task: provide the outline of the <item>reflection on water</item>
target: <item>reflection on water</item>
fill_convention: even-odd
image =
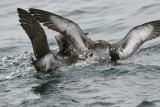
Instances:
[[[51,93],[53,94],[54,93],[59,93],[61,89],[58,87],[57,88],[57,84],[61,83],[61,81],[57,79],[53,80],[50,80],[41,84],[37,86],[32,87],[32,91],[36,94],[45,95],[47,95]]]
[[[157,107],[154,103],[147,101],[143,101],[142,103],[137,106],[138,107]]]
[[[20,25],[17,12],[17,8],[23,8],[27,10],[32,7],[46,10],[70,19],[76,22],[84,31],[89,33],[89,37],[94,40],[101,39],[111,42],[115,42],[124,37],[129,31],[133,27],[146,22],[160,19],[160,1],[156,0],[152,0],[148,1],[144,0],[136,0],[132,1],[120,0],[119,1],[115,0],[83,0],[79,1],[71,0],[52,0],[44,1],[32,0],[28,1],[24,0],[14,0],[10,1],[1,1],[0,8],[1,9],[0,16],[0,33],[1,39],[0,46],[0,106],[53,106],[62,107],[66,106],[69,107],[73,106],[82,107],[88,106],[95,107],[103,106],[118,107],[158,107],[160,104],[159,93],[160,83],[159,85],[160,69],[160,59],[159,55],[160,51],[159,38],[156,39],[144,44],[138,52],[129,59],[124,61],[119,61],[116,63],[112,63],[102,60],[98,60],[87,62],[78,63],[74,65],[59,68],[48,74],[37,73],[30,63],[30,56],[33,56],[33,51],[31,43],[28,37]],[[46,33],[51,50],[55,53],[58,51],[58,47],[54,38],[57,33],[44,27],[43,27]]]

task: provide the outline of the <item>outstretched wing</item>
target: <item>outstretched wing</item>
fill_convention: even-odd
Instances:
[[[77,24],[70,20],[57,15],[49,12],[37,9],[30,8],[30,10],[29,10],[31,14],[33,14],[36,19],[44,24],[44,26],[46,26],[50,29],[54,30],[61,33],[67,40],[77,51],[77,53],[80,53],[86,50],[87,50],[87,46],[92,43],[92,40],[85,35],[85,34],[80,28]]]
[[[156,20],[158,21],[154,21],[143,24],[133,28],[133,29],[130,30],[126,37],[125,37],[120,41],[117,43],[111,45],[113,51],[115,49],[118,51],[116,51],[118,55],[120,60],[123,60],[128,58],[134,54],[144,42],[155,38],[160,36],[160,20]]]
[[[30,39],[32,43],[33,48],[35,56],[37,59],[41,57],[50,52],[51,52],[49,48],[46,35],[43,29],[40,25],[38,21],[29,13],[26,11],[22,9],[18,8],[17,10],[19,15],[20,20],[19,20],[21,24],[21,25],[27,34]]]

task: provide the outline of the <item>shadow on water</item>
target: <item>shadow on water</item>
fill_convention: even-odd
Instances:
[[[64,74],[61,72],[57,70],[52,72],[51,72],[48,74],[37,73],[34,75],[38,80],[43,81],[37,86],[33,86],[31,90],[34,92],[32,93],[43,95],[47,95],[51,93],[60,93],[62,87],[57,86],[62,82],[62,81]]]
[[[54,80],[50,80],[46,82],[44,82],[37,86],[32,87],[32,91],[36,94],[45,95],[47,95],[51,93],[59,93],[60,92],[60,88],[58,86],[59,83],[61,83],[61,80],[59,79],[52,79]]]
[[[135,107],[159,107],[153,102],[155,101],[148,102],[150,101],[144,101],[142,102],[138,105]]]
[[[98,102],[97,100],[97,102],[90,104],[89,107],[100,107],[98,106],[107,107],[114,107],[112,106],[116,104],[112,103],[102,102]]]

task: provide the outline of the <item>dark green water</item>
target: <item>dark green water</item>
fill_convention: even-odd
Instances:
[[[98,61],[82,62],[66,67],[62,67],[48,74],[36,73],[33,67],[30,63],[30,57],[33,53],[32,47],[28,37],[19,24],[16,10],[18,7],[26,9],[33,7],[46,10],[63,16],[77,22],[82,29],[86,32],[89,32],[89,36],[94,40],[100,39],[112,42],[116,42],[125,36],[131,28],[146,22],[160,19],[160,1],[156,0],[136,0],[132,1],[120,0],[81,0],[77,1],[73,0],[50,0],[46,1],[32,0],[29,1],[25,0],[15,0],[9,1],[3,0],[0,4],[0,22],[1,20],[0,29],[0,106],[11,106],[16,107],[20,106],[29,107],[83,107],[160,107],[160,38],[151,41],[146,43],[130,58],[124,61],[120,61],[116,64],[112,64],[106,61]],[[54,37],[58,34],[44,27],[45,30],[48,37],[49,45],[53,52],[58,52],[58,47]]]

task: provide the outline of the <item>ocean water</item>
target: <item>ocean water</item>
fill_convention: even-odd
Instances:
[[[30,63],[30,56],[34,56],[31,43],[28,37],[20,25],[17,12],[17,8],[22,8],[27,10],[30,8],[37,8],[52,12],[54,13],[70,19],[79,24],[79,25],[84,31],[89,33],[88,36],[94,40],[101,39],[113,43],[123,38],[129,31],[132,27],[151,21],[160,20],[160,0],[40,0],[1,0],[0,5],[0,83],[0,106],[3,107],[9,106],[18,107],[47,107],[45,106],[52,107],[160,107],[160,38],[157,38],[142,45],[140,49],[129,59],[122,61],[118,61],[118,64],[113,64],[106,61],[100,61],[82,62],[66,67],[61,67],[48,74],[37,73]],[[50,48],[53,52],[58,52],[58,46],[55,40],[55,37],[58,33],[43,27],[47,35]]]

